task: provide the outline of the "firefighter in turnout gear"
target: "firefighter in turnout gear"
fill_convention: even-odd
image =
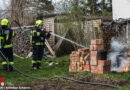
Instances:
[[[37,20],[36,23],[35,29],[31,30],[30,39],[31,44],[32,44],[33,49],[33,53],[32,68],[33,70],[37,70],[40,69],[42,57],[43,57],[45,45],[44,44],[46,38],[49,38],[51,34],[49,33],[51,32],[49,32],[44,29],[42,31],[43,25],[43,21],[41,20]]]
[[[9,21],[7,19],[3,19],[1,22],[0,36],[1,50],[4,56],[8,59],[9,63],[6,61],[4,57],[2,57],[2,61],[3,59],[2,63],[4,72],[5,71],[9,71],[7,70],[12,71],[14,70],[12,66],[14,64],[13,60],[14,62],[13,54],[13,50],[12,45],[13,47],[12,43],[12,39],[15,35],[14,31],[12,29],[8,28]]]

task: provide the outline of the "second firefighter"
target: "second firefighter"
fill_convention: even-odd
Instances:
[[[45,44],[45,39],[50,37],[51,34],[49,34],[51,33],[45,30],[46,29],[42,30],[43,26],[43,21],[41,20],[37,20],[35,24],[36,24],[35,29],[32,30],[30,36],[30,41],[32,45],[33,50],[33,54],[32,67],[33,70],[37,70],[40,69],[42,57],[43,57],[45,45],[44,42]]]

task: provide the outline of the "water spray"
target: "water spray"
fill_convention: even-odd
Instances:
[[[65,38],[61,36],[51,32],[50,34],[52,35],[60,38],[72,43],[83,48],[87,48],[85,46],[77,43],[69,39]]]

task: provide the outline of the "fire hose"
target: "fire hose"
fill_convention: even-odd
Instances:
[[[111,87],[115,88],[119,88],[120,87],[108,84],[100,83],[92,82],[88,82],[74,79],[68,77],[60,76],[47,78],[39,78],[31,76],[21,71],[12,65],[10,64],[8,60],[2,52],[0,49],[0,53],[5,60],[11,65],[14,69],[15,70],[19,73],[27,77],[35,79],[41,79],[39,80],[44,79],[44,80],[47,79],[51,79],[60,78],[64,79],[69,80],[80,83],[85,84],[99,85]]]
[[[10,64],[8,60],[5,56],[1,50],[0,49],[0,53],[2,56],[7,62],[9,64],[14,68],[14,70],[23,75],[30,78],[36,79],[40,79],[41,81],[41,79],[45,80],[46,79],[50,80],[51,79],[60,78],[72,81],[79,83],[85,84],[98,85],[107,86],[108,87],[119,88],[119,87],[114,85],[102,83],[90,82],[83,81],[74,79],[72,78],[61,76],[52,77],[48,78],[39,78],[41,77],[37,78],[39,77],[34,77],[27,74],[23,72],[18,69],[13,65]],[[17,25],[19,26],[21,30],[23,30],[20,25],[16,20],[13,20],[17,23],[15,24],[19,24]]]

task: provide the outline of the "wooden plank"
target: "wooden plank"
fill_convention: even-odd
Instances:
[[[47,40],[45,38],[45,44],[53,56],[54,57],[56,57],[55,53],[52,49]]]
[[[57,51],[62,43],[63,41],[63,39],[61,38],[56,44],[54,47],[54,50]],[[63,35],[62,37],[65,37],[66,37],[66,36],[68,32],[68,29]]]

